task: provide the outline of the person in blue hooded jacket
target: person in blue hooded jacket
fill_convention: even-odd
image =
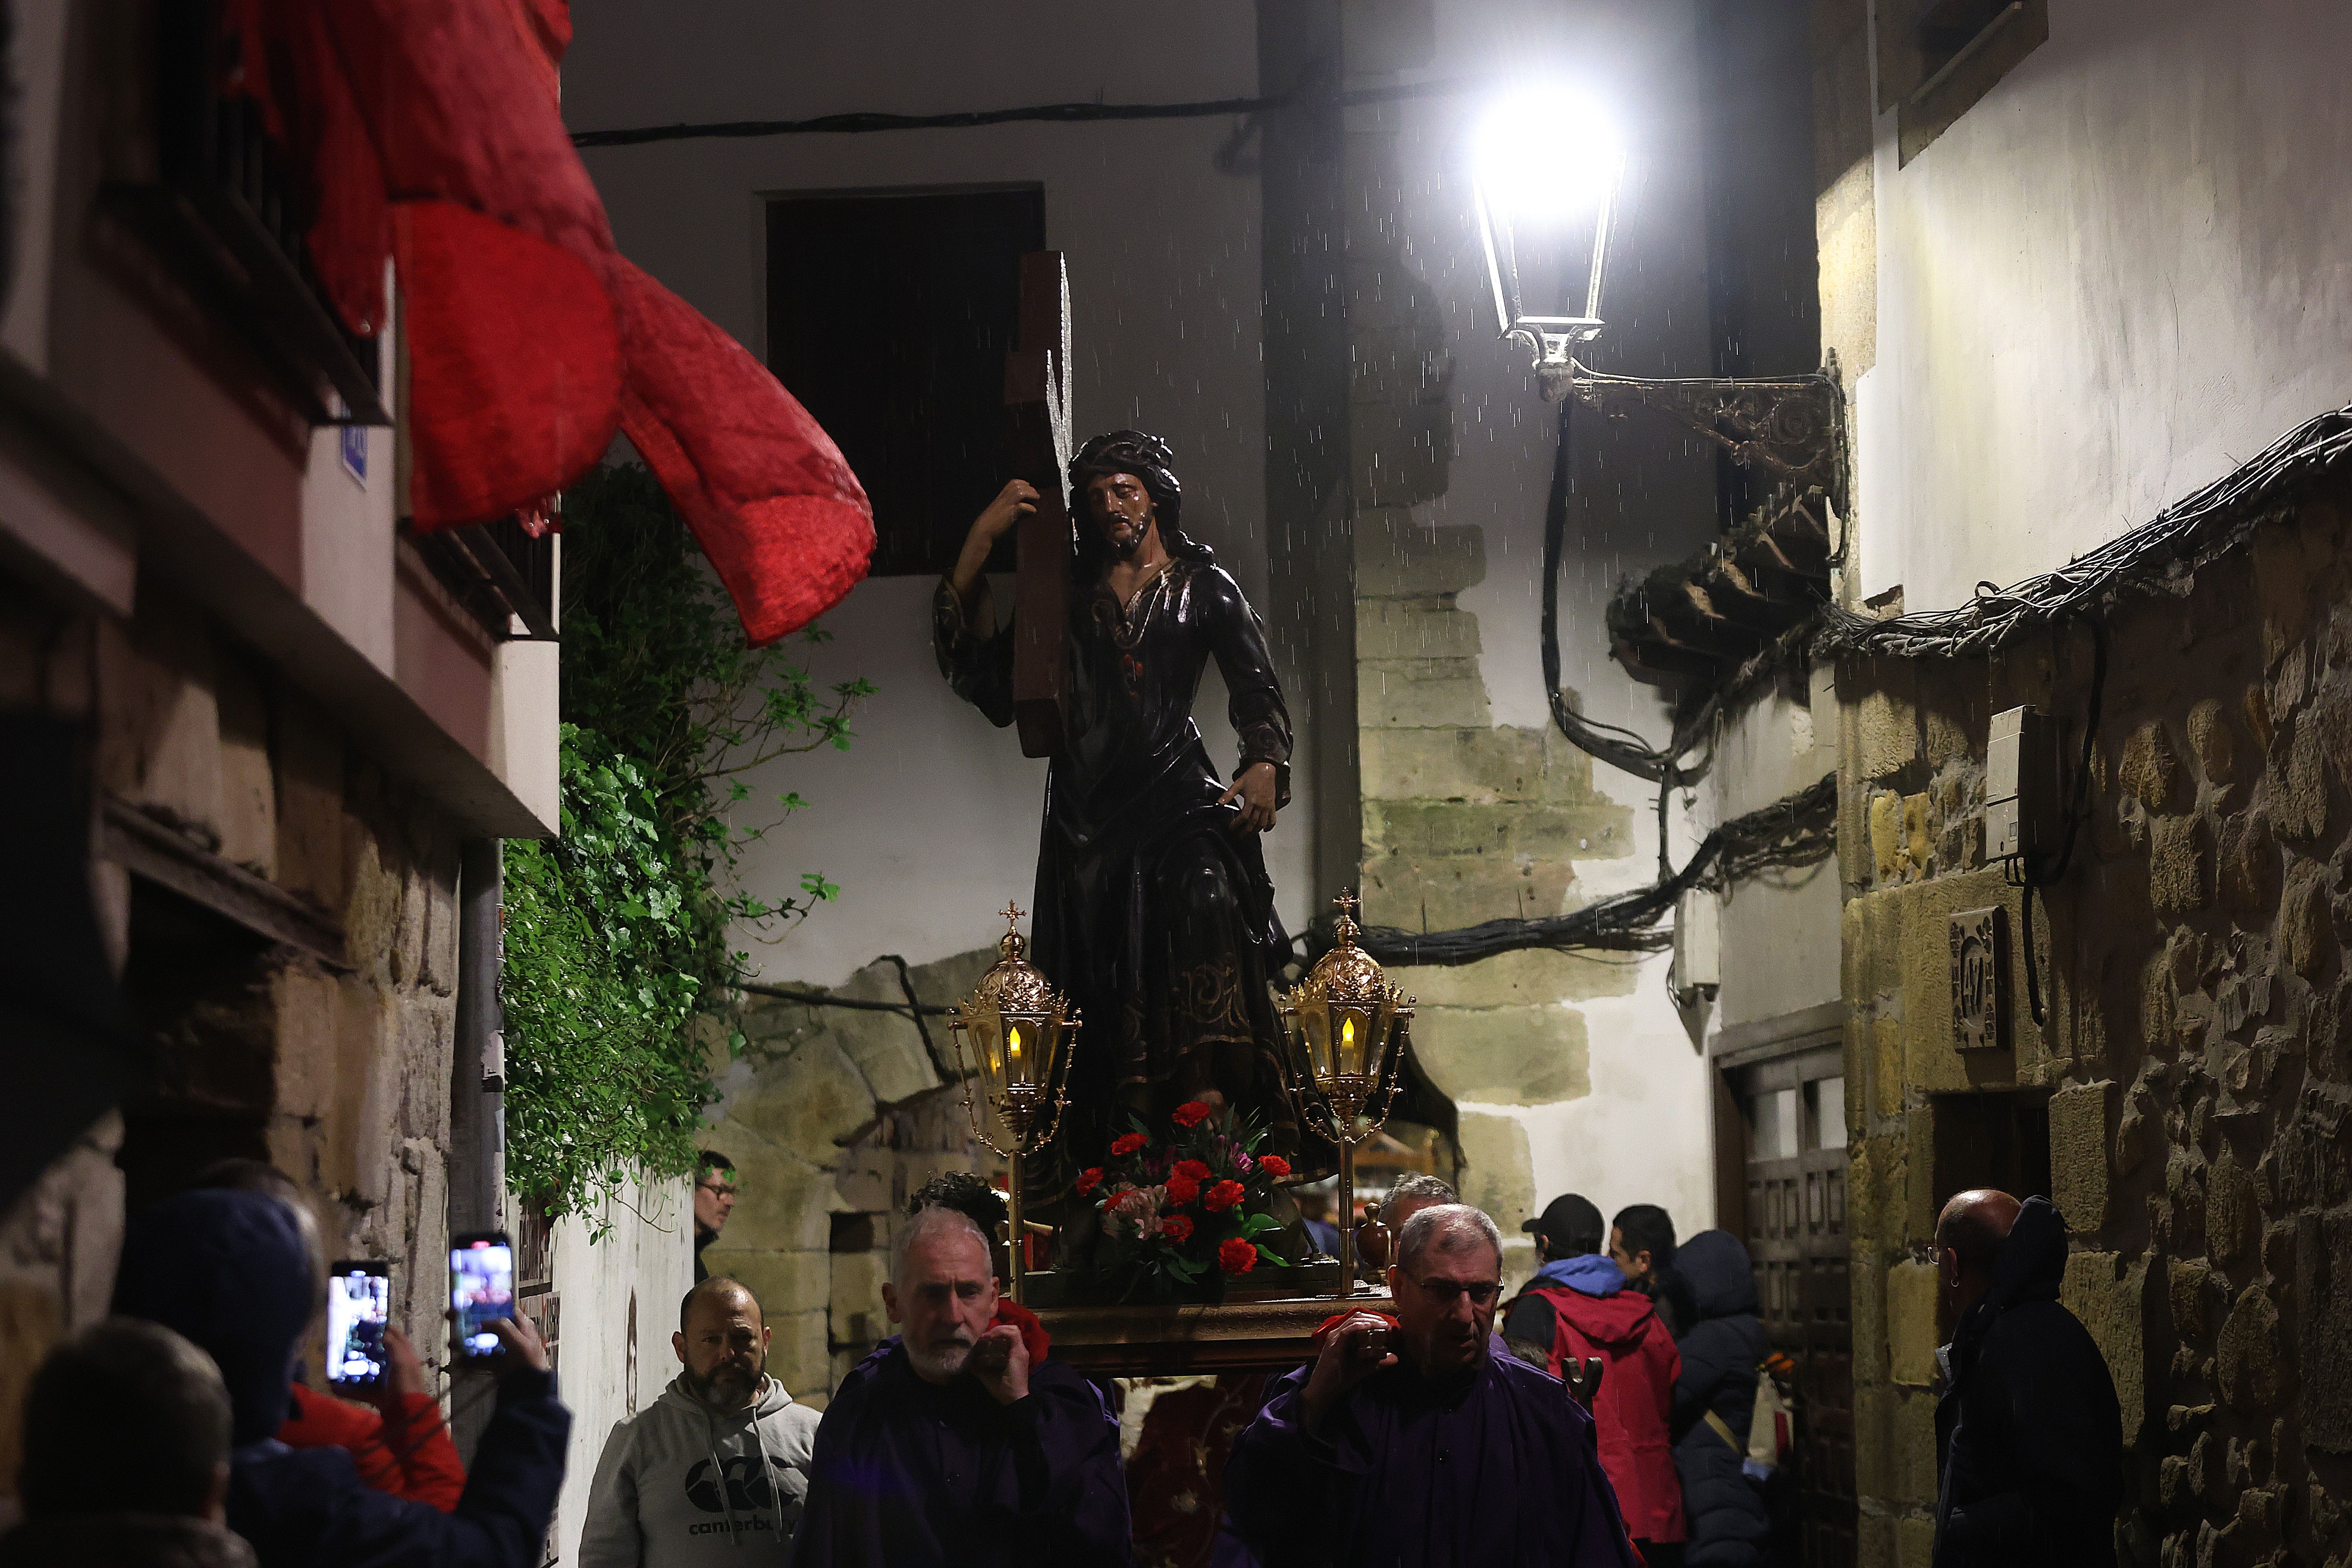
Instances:
[[[250,1543],[262,1568],[537,1568],[562,1483],[571,1414],[560,1404],[543,1343],[525,1321],[491,1323],[506,1348],[497,1363],[498,1402],[453,1514],[371,1489],[341,1448],[293,1449],[274,1437],[288,1414],[296,1352],[320,1303],[322,1281],[294,1215],[283,1201],[262,1193],[199,1189],[160,1203],[131,1221],[126,1231],[112,1310],[172,1328],[214,1357],[228,1387],[233,1420],[226,1523]]]
[[[1677,1342],[1681,1363],[1673,1394],[1673,1458],[1682,1489],[1687,1529],[1685,1568],[1753,1568],[1762,1562],[1770,1521],[1761,1494],[1743,1473],[1758,1384],[1758,1366],[1769,1351],[1751,1262],[1744,1245],[1728,1232],[1710,1229],[1689,1237],[1676,1251],[1675,1266],[1691,1320]]]

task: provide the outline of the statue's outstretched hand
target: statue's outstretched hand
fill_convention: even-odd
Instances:
[[[1218,805],[1239,800],[1241,809],[1230,826],[1233,832],[1262,832],[1271,829],[1276,823],[1277,774],[1273,763],[1262,762],[1248,765],[1219,799]]]

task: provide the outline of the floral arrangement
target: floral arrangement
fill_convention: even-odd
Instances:
[[[1197,1289],[1204,1279],[1246,1274],[1261,1261],[1279,1267],[1284,1261],[1258,1239],[1280,1226],[1264,1209],[1273,1186],[1290,1178],[1293,1167],[1281,1155],[1255,1153],[1265,1130],[1197,1100],[1176,1107],[1169,1129],[1157,1139],[1139,1119],[1129,1116],[1130,1130],[1112,1139],[1108,1164],[1085,1170],[1075,1184],[1078,1195],[1093,1199],[1100,1215],[1102,1240],[1097,1250],[1098,1273],[1126,1277],[1129,1291],[1148,1281],[1159,1295],[1173,1295]]]

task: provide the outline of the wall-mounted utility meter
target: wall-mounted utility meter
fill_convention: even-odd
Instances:
[[[2057,719],[2029,705],[2004,710],[1991,718],[1987,754],[1985,851],[1988,861],[2045,861],[2061,852],[2063,825],[2059,727]]]

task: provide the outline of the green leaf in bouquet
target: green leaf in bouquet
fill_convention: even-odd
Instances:
[[[1261,1243],[1256,1248],[1260,1260],[1265,1264],[1276,1268],[1286,1267],[1285,1261],[1269,1248]]]

